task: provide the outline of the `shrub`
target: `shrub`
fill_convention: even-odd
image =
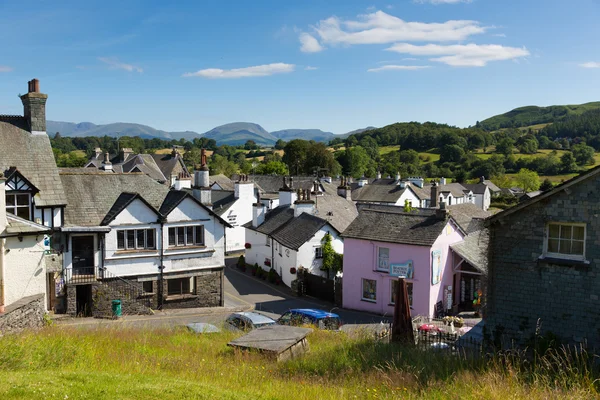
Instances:
[[[278,274],[277,273],[274,269],[270,269],[268,273],[268,281],[271,283],[275,283],[278,278]]]
[[[254,277],[255,276],[258,274],[259,267],[257,263],[255,263],[253,267],[252,265],[251,272]]]
[[[240,255],[237,262],[237,267],[241,269],[245,267],[246,264],[245,257],[244,255]]]

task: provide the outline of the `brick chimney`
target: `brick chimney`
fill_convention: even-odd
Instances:
[[[194,197],[203,204],[209,207],[212,207],[212,201],[211,190],[209,180],[209,170],[207,165],[206,156],[206,152],[203,147],[201,150],[201,164],[199,168],[195,171],[194,181],[194,185],[192,189],[192,193]]]
[[[48,95],[40,93],[39,88],[39,82],[36,78],[28,82],[28,93],[21,96],[24,109],[24,115],[29,131],[33,134],[46,134],[46,112],[45,107]]]
[[[446,203],[443,201],[441,201],[439,205],[439,208],[435,210],[435,213],[437,218],[442,220],[446,220],[449,216],[449,211],[446,207]]]
[[[432,182],[430,196],[430,201],[429,206],[432,208],[436,208],[438,207],[439,197],[439,188],[436,182]]]

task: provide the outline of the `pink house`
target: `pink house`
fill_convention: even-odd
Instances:
[[[447,310],[453,308],[456,256],[449,246],[463,241],[466,234],[445,209],[417,209],[407,212],[398,207],[370,206],[362,209],[358,216],[342,235],[344,239],[343,308],[373,312],[378,314],[393,315],[395,286],[399,276],[405,277],[407,281],[412,315],[434,316],[437,304]]]

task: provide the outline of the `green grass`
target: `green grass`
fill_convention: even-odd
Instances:
[[[433,352],[423,352],[395,345],[390,345],[363,338],[350,339],[344,333],[316,331],[309,335],[310,352],[303,357],[282,363],[267,360],[258,354],[237,351],[225,345],[237,334],[196,335],[183,331],[116,329],[80,330],[51,327],[40,332],[0,338],[0,372],[2,376],[1,399],[78,399],[82,398],[159,399],[374,399],[411,398],[442,399],[525,398],[538,399],[568,397],[587,398],[598,396],[595,378],[584,362],[563,357],[527,368],[513,358],[468,360]]]

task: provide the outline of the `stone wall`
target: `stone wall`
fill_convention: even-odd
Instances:
[[[503,218],[492,224],[489,251],[489,275],[486,320],[486,332],[494,339],[502,339],[503,345],[524,344],[534,335],[539,320],[542,335],[552,333],[568,343],[583,343],[592,348],[600,348],[600,204],[596,195],[600,178],[593,177]],[[572,262],[543,259],[546,224],[551,221],[570,223],[586,223],[585,262]]]
[[[7,306],[4,313],[0,313],[0,336],[6,334],[19,332],[26,329],[37,329],[44,326],[44,317],[45,313],[44,306],[44,294],[39,294],[20,299],[20,300]]]
[[[112,300],[121,300],[121,305],[122,315],[147,315],[152,313],[150,306],[150,298],[140,298],[131,289],[130,284],[117,280],[106,283],[98,284],[92,286],[92,296],[93,302],[92,315],[97,318],[109,318],[113,316],[112,309]]]
[[[223,268],[213,269],[191,273],[190,276],[195,277],[196,286],[193,294],[182,296],[176,296],[166,297],[163,305],[163,309],[182,308],[209,307],[224,306],[224,293],[223,289],[224,281],[224,272]],[[165,280],[163,281],[164,289],[163,293],[167,294],[167,282],[168,276],[165,276]]]

